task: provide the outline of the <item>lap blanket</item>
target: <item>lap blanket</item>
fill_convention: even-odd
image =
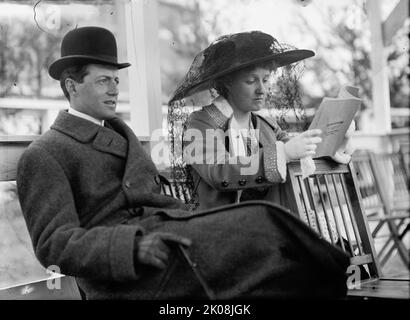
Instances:
[[[347,293],[346,270],[349,264],[349,257],[341,250],[321,238],[287,209],[269,202],[259,201],[251,201],[233,205],[225,206],[205,211],[194,212],[189,214],[185,211],[146,207],[141,217],[127,222],[141,224],[148,231],[172,232],[192,239],[192,245],[182,251],[180,246],[173,245],[168,267],[163,270],[146,267],[140,280],[124,283],[110,283],[91,280],[78,279],[80,286],[90,299],[235,299],[342,298]]]

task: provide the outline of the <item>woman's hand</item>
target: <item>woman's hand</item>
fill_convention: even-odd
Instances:
[[[336,152],[334,156],[331,157],[334,161],[339,163],[346,164],[350,162],[352,153],[354,152],[354,149],[351,142],[351,138],[356,129],[354,120],[352,121],[346,133],[343,141],[340,147]]]
[[[299,135],[294,137],[285,143],[285,150],[287,161],[291,160],[295,160],[306,157],[310,156],[310,157],[314,156],[316,152],[317,144],[321,142],[322,140],[320,136],[322,132],[320,129],[314,129],[312,130],[308,130],[304,132]]]

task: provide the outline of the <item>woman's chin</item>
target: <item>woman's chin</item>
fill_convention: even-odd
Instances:
[[[250,111],[259,111],[264,105],[264,103],[262,102],[258,103],[260,102],[256,103],[252,105],[252,110]]]

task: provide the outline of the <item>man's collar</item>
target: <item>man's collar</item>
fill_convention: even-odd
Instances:
[[[54,129],[68,135],[81,142],[84,143],[88,142],[95,137],[95,136],[102,127],[98,124],[96,124],[90,121],[74,115],[69,113],[65,110],[59,111],[59,113],[54,123],[51,127],[51,129]]]
[[[68,110],[68,113],[81,118],[92,122],[98,125],[103,126],[104,126],[104,120],[99,120],[86,114],[79,111],[75,109],[70,106]]]

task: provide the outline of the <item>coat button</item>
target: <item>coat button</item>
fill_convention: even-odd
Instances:
[[[130,181],[125,181],[124,185],[126,188],[130,188],[131,184]]]
[[[238,184],[241,186],[245,186],[247,182],[245,179],[242,179],[238,181]]]
[[[226,188],[227,187],[229,186],[229,182],[227,180],[223,180],[221,184],[222,184],[222,186]]]
[[[262,183],[264,180],[265,179],[261,176],[259,176],[254,180],[258,183]]]

